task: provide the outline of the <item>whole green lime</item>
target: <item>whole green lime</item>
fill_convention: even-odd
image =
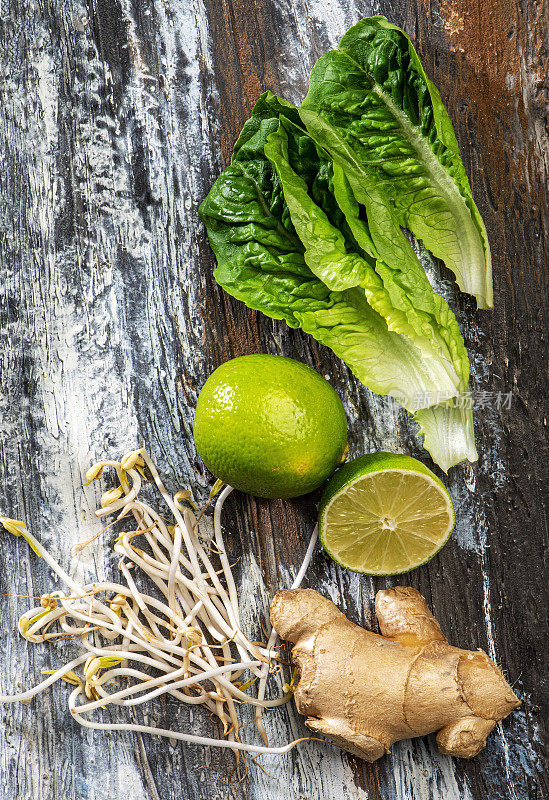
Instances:
[[[295,497],[312,491],[320,486],[344,459],[347,441],[347,423],[341,400],[328,382],[313,369],[293,359],[271,355],[259,354],[239,357],[222,364],[207,380],[198,399],[194,424],[194,437],[197,450],[208,469],[218,478],[236,488],[253,495],[269,498]]]

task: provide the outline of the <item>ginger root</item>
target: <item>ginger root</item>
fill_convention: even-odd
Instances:
[[[474,757],[486,744],[486,738],[498,722],[521,704],[497,667],[482,650],[470,651],[450,646],[422,596],[411,587],[378,591],[375,604],[381,635],[366,630],[349,621],[331,601],[310,589],[280,590],[271,603],[271,623],[281,637],[294,643],[292,656],[301,677],[294,695],[298,711],[306,717],[306,725],[313,731],[324,734],[342,749],[371,762],[384,755],[395,741],[437,732],[437,742],[440,752],[466,758]]]

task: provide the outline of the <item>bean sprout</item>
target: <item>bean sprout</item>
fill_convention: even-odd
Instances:
[[[277,660],[276,633],[273,629],[265,645],[251,641],[242,629],[237,590],[222,535],[221,516],[224,503],[233,490],[227,485],[218,496],[213,513],[213,539],[199,532],[203,511],[197,518],[185,502],[196,510],[187,491],[169,495],[155,466],[144,449],[129,452],[120,462],[108,460],[93,465],[87,473],[87,485],[101,476],[105,468],[114,469],[119,484],[104,493],[96,517],[118,514],[113,523],[132,516],[137,528],[119,535],[114,545],[123,582],[104,581],[84,584],[69,575],[20,521],[0,517],[0,524],[11,533],[24,538],[35,553],[43,558],[65,585],[68,591],[53,591],[42,596],[40,604],[19,618],[19,632],[32,643],[78,638],[84,652],[28,691],[13,695],[0,695],[0,702],[26,701],[61,679],[74,686],[67,703],[73,716],[83,727],[110,731],[125,730],[150,733],[178,740],[257,754],[283,754],[303,740],[297,739],[281,747],[269,747],[262,719],[262,710],[286,704],[293,694],[292,684],[285,684],[281,696],[265,701],[266,684]],[[145,725],[95,721],[88,718],[92,712],[112,706],[134,707],[148,703],[162,695],[169,695],[191,706],[201,705],[220,721],[225,738],[212,738]],[[242,743],[236,705],[243,703],[256,707],[255,722],[265,745]],[[173,518],[170,522],[139,497],[147,470]],[[312,556],[317,536],[316,527],[293,588],[299,586]],[[151,586],[149,593],[140,588],[139,577],[146,576]],[[246,691],[258,678],[258,690],[255,696]],[[78,554],[95,536],[72,549]],[[252,675],[247,681],[240,680],[245,671]]]

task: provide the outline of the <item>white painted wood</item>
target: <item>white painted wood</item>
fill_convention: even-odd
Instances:
[[[200,387],[216,363],[237,353],[214,324],[222,315],[241,337],[240,349],[282,352],[314,362],[341,388],[357,454],[368,449],[420,450],[402,410],[359,387],[337,360],[280,323],[262,320],[259,339],[256,317],[222,296],[211,280],[211,260],[197,216],[197,206],[225,162],[241,120],[232,108],[233,136],[222,118],[230,98],[216,56],[212,5],[199,0],[118,0],[14,3],[0,10],[2,24],[0,130],[0,308],[4,326],[0,333],[0,513],[22,519],[65,565],[72,545],[100,530],[92,513],[101,489],[82,487],[84,472],[95,459],[146,444],[173,488],[184,485],[203,500],[208,482],[191,442],[193,410]],[[470,772],[437,752],[432,740],[399,744],[380,766],[368,768],[329,745],[310,741],[278,760],[261,759],[271,778],[252,763],[243,785],[226,787],[214,774],[228,775],[233,757],[180,745],[83,731],[69,718],[66,687],[59,685],[27,706],[3,706],[0,740],[0,800],[145,800],[149,798],[220,798],[358,800],[375,799],[470,800]],[[379,11],[378,4],[335,0],[287,0],[272,3],[274,51],[266,53],[268,73],[291,101],[301,99],[311,65],[359,16]],[[231,501],[226,525],[236,525],[235,552],[244,544],[241,578],[243,604],[251,628],[267,615],[268,600],[278,585],[289,585],[294,571],[283,543],[264,534],[283,517],[304,548],[314,508],[258,505],[241,497]],[[15,594],[40,594],[52,586],[51,575],[23,543],[3,535],[0,540],[3,575],[1,590],[0,691],[16,690],[38,681],[41,670],[59,665],[72,646],[29,646],[18,637],[14,626],[29,601]],[[454,545],[483,580],[469,601],[476,620],[464,645],[488,647],[491,657],[502,658],[491,609],[499,594],[487,565],[489,519],[477,489],[478,468],[455,469],[448,482],[459,513]],[[516,776],[537,769],[532,722],[520,711],[520,730],[507,723],[495,734],[479,765],[489,781],[503,762],[516,800],[528,798]],[[372,624],[372,600],[380,583],[342,571],[317,552],[308,581],[357,619]],[[498,487],[508,480],[497,445],[503,434],[498,420],[482,420],[484,441],[491,441],[480,468]],[[307,733],[292,705],[267,716],[267,728],[273,745]],[[190,717],[171,703],[157,703],[148,718],[211,734],[213,728],[200,712]],[[478,387],[489,373],[472,314],[462,317]],[[102,577],[116,569],[98,540],[78,566],[86,575]],[[467,630],[467,625],[451,618],[449,635]],[[231,14],[224,1],[216,3],[216,15]],[[420,579],[429,590],[428,573]]]

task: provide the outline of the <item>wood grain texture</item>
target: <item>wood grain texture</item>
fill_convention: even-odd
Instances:
[[[100,489],[82,487],[82,474],[95,458],[146,444],[172,488],[188,486],[203,500],[210,480],[194,450],[191,422],[198,391],[211,370],[226,358],[251,352],[281,353],[305,361],[330,378],[343,398],[349,417],[352,456],[381,447],[426,457],[404,412],[360,386],[341,362],[305,335],[249,310],[220,291],[212,279],[213,259],[197,217],[197,206],[229,158],[233,142],[261,90],[269,88],[296,102],[304,96],[310,66],[361,16],[381,12],[410,33],[453,118],[463,157],[494,251],[495,312],[476,312],[472,301],[457,294],[449,275],[426,258],[426,263],[458,316],[471,357],[473,390],[514,393],[510,409],[478,408],[475,419],[480,462],[453,469],[447,481],[456,503],[458,522],[454,538],[431,563],[397,582],[415,585],[428,599],[449,638],[461,646],[484,648],[504,666],[524,705],[491,736],[486,750],[469,763],[438,755],[433,737],[401,743],[383,760],[370,766],[319,742],[309,742],[280,759],[261,759],[271,778],[253,764],[241,785],[220,782],[233,762],[227,754],[125,735],[115,737],[84,731],[69,718],[63,685],[25,705],[1,707],[0,800],[150,800],[250,798],[350,800],[541,800],[549,796],[541,752],[548,712],[546,607],[547,313],[547,160],[546,9],[540,0],[497,0],[485,5],[468,0],[128,0],[4,0],[0,9],[0,513],[23,519],[65,564],[72,544],[99,530],[92,514]],[[226,528],[231,555],[242,556],[240,578],[252,632],[275,589],[291,581],[315,517],[315,496],[290,502],[260,502],[236,493],[227,505]],[[40,594],[53,584],[50,571],[31,557],[21,539],[0,538],[1,581],[0,691],[28,686],[71,650],[28,645],[15,634],[16,620],[29,603],[13,594]],[[391,583],[345,573],[317,552],[307,582],[327,594],[356,621],[371,625],[374,591]],[[209,721],[166,702],[151,708],[149,720],[212,733]],[[306,730],[291,706],[267,717],[271,741],[281,743]],[[80,567],[89,574],[115,574],[115,566],[97,542]]]

